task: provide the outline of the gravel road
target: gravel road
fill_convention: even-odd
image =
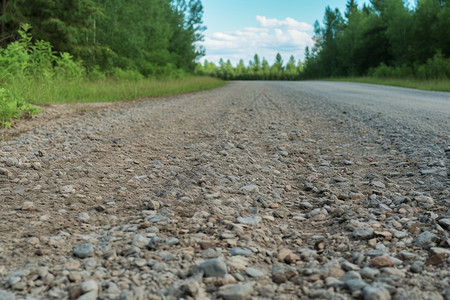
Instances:
[[[0,300],[79,299],[297,299],[450,299],[450,94],[363,84],[324,82],[232,82],[226,86],[215,90],[166,98],[103,104],[58,105],[45,108],[45,112],[0,133],[5,140],[0,146]]]

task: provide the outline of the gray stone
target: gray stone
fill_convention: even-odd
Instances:
[[[361,275],[358,272],[354,271],[348,271],[348,272],[340,277],[339,276],[339,280],[344,281],[342,282],[347,282],[348,280],[361,279]]]
[[[246,257],[252,256],[253,252],[250,249],[246,248],[239,247],[235,247],[230,250],[230,254],[233,256],[238,256],[236,255],[244,256],[248,256]]]
[[[171,238],[166,239],[166,244],[170,246],[171,246],[179,244],[179,239],[175,237],[171,237]]]
[[[12,293],[7,292],[3,290],[0,290],[0,299],[5,300],[15,300],[16,298],[14,294]]]
[[[429,231],[425,231],[419,235],[414,239],[414,245],[416,246],[425,248],[437,238],[437,235]]]
[[[245,270],[246,274],[250,276],[250,277],[257,278],[263,277],[266,275],[261,270],[249,267],[248,266]]]
[[[15,157],[9,157],[5,159],[5,164],[9,167],[15,166],[19,165],[19,160]]]
[[[222,254],[221,251],[215,250],[217,249],[209,248],[204,250],[203,250],[201,255],[202,255],[203,258],[208,259],[216,258],[220,256]]]
[[[254,290],[254,284],[255,283],[251,282],[250,283],[242,284],[231,284],[220,287],[218,292],[218,296],[223,298],[226,300],[242,300],[249,299]]]
[[[84,293],[93,292],[93,291],[98,292],[98,288],[99,288],[98,284],[95,280],[91,279],[91,280],[84,281],[80,286],[82,292]]]
[[[365,267],[360,271],[360,273],[363,278],[374,279],[380,274],[380,270],[375,268]]]
[[[289,266],[277,265],[273,267],[272,272],[272,278],[273,282],[280,284],[285,282],[296,275],[296,269]]]
[[[438,221],[438,222],[440,225],[450,229],[450,218],[443,218]]]
[[[252,216],[250,217],[238,217],[237,220],[239,223],[247,225],[255,225],[262,221],[262,218],[259,216]]]
[[[98,296],[98,292],[94,291],[92,291],[87,293],[86,293],[81,296],[76,299],[78,300],[97,300]]]
[[[352,280],[347,280],[345,283],[348,288],[349,288],[352,293],[359,291],[368,285],[368,284],[361,279],[350,279]]]
[[[134,246],[140,248],[145,248],[148,244],[150,240],[150,239],[141,234],[136,234],[133,239],[132,244]]]
[[[346,285],[343,282],[338,279],[334,277],[327,277],[325,280],[325,285],[328,287],[332,287],[337,289],[338,288],[342,288]]]
[[[434,202],[433,198],[423,195],[419,195],[421,196],[417,196],[414,198],[417,202],[419,206],[425,207],[429,207],[433,206],[435,202]]]
[[[411,264],[410,268],[411,272],[421,274],[423,270],[424,262],[420,261],[415,261]]]
[[[94,247],[93,245],[89,243],[86,243],[78,246],[74,246],[73,251],[73,252],[76,257],[83,258],[90,257],[94,255]]]
[[[373,229],[369,228],[360,228],[362,229],[357,229],[352,232],[352,236],[357,239],[368,239],[373,237],[374,231]]]
[[[366,286],[363,290],[363,291],[362,295],[364,300],[390,300],[391,296],[388,290],[383,287],[379,285],[375,285],[373,286]]]
[[[246,185],[242,187],[241,186],[241,190],[245,192],[257,192],[259,191],[259,187],[257,185],[253,184],[248,184],[250,185]]]
[[[400,239],[404,238],[408,236],[408,233],[406,232],[393,229],[393,236],[396,238]]]
[[[225,263],[225,262],[220,259],[209,259],[199,264],[199,269],[203,271],[206,278],[207,277],[223,277],[228,274],[227,273],[227,267]]]

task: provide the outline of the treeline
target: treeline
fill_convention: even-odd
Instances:
[[[400,78],[413,77],[421,79],[435,79],[450,78],[450,0],[418,0],[414,10],[409,8],[404,0],[371,0],[369,5],[358,7],[357,0],[348,0],[344,15],[337,9],[326,8],[322,26],[316,21],[315,25],[314,48],[306,49],[304,74],[304,78],[314,78],[368,75],[378,77],[396,77]]]
[[[281,56],[278,52],[272,65],[263,57],[261,61],[259,54],[255,54],[253,59],[246,66],[242,58],[236,66],[233,66],[229,59],[226,63],[223,59],[219,59],[219,64],[218,66],[212,62],[205,60],[203,64],[198,63],[195,72],[200,75],[214,76],[226,80],[298,80],[302,78],[303,66],[301,60],[296,61],[294,56],[290,56],[288,61],[285,65]]]
[[[203,49],[195,46],[195,42],[201,40],[203,30],[202,21],[203,7],[200,0],[61,0],[55,1],[41,0],[2,0],[0,19],[1,23],[0,40],[0,47],[5,48],[21,38],[19,31],[21,24],[30,24],[32,37],[47,42],[52,46],[51,52],[61,53],[66,52],[71,54],[76,61],[82,61],[83,66],[90,70],[100,69],[105,71],[119,69],[136,71],[145,76],[155,76],[180,72],[192,72],[196,65],[195,60],[203,54]]]

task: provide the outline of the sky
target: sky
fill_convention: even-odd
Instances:
[[[285,62],[292,54],[297,59],[304,60],[304,51],[307,46],[313,46],[313,25],[316,20],[322,21],[326,6],[339,9],[344,15],[346,0],[203,0],[204,12],[203,21],[207,29],[204,33],[204,41],[199,44],[206,48],[206,56],[199,61],[209,60],[217,64],[220,58],[229,59],[235,66],[242,58],[246,65],[252,60],[255,53],[267,59],[271,65],[279,52]],[[408,0],[410,7],[414,7],[414,0]],[[370,1],[359,0],[359,6]]]

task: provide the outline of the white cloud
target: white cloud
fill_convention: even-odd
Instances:
[[[283,20],[279,20],[275,18],[273,18],[269,19],[263,16],[257,16],[256,19],[260,24],[263,27],[271,27],[269,28],[278,27],[285,27],[293,29],[297,29],[301,31],[310,31],[314,29],[315,28],[311,25],[304,22],[300,22],[293,19],[289,17]]]
[[[225,32],[216,32],[206,36],[205,40],[199,44],[206,48],[206,55],[202,60],[214,61],[216,64],[220,58],[229,59],[235,65],[241,58],[247,63],[256,53],[261,57],[265,57],[272,64],[275,56],[279,51],[285,61],[287,61],[290,55],[294,55],[296,59],[303,59],[305,46],[313,46],[312,33],[313,28],[311,25],[289,18],[283,20],[271,19],[261,16],[257,16],[256,19],[262,27],[248,27],[233,31]]]

